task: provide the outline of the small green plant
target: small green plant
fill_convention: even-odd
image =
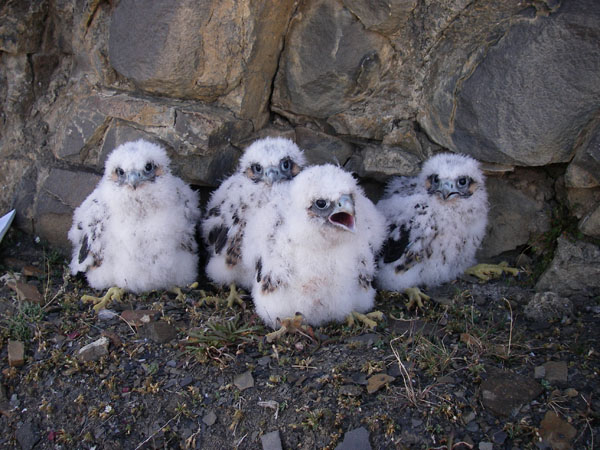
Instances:
[[[19,305],[19,308],[13,317],[6,318],[6,320],[11,338],[19,341],[28,342],[32,337],[32,331],[38,323],[42,321],[44,317],[44,312],[42,308],[39,304],[27,302],[24,302]]]
[[[234,349],[238,350],[242,347],[251,343],[259,340],[257,335],[262,334],[264,330],[262,326],[251,326],[241,323],[240,316],[237,315],[231,319],[220,321],[214,321],[208,322],[204,330],[200,331],[190,331],[186,351],[194,353],[199,360],[204,361],[210,358],[223,362],[221,355],[225,354]]]

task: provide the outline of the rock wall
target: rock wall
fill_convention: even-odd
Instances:
[[[107,153],[121,143],[141,136],[162,144],[173,158],[174,171],[205,194],[233,169],[243,148],[255,138],[271,134],[287,135],[305,149],[311,162],[335,161],[360,176],[375,200],[388,176],[416,174],[423,159],[442,149],[473,155],[486,166],[491,205],[490,229],[481,255],[492,256],[526,243],[535,234],[549,229],[551,209],[556,202],[566,203],[579,220],[582,233],[600,238],[600,3],[596,0],[384,0],[171,0],[0,0],[0,180],[0,211],[16,206],[19,225],[56,245],[67,246],[66,235],[73,210],[97,184]]]

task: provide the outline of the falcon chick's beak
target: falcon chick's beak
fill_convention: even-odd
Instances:
[[[276,167],[271,166],[271,167],[266,168],[265,173],[265,180],[268,185],[271,185],[283,179],[284,177],[279,169]]]
[[[144,180],[140,172],[134,171],[127,173],[127,175],[126,182],[135,190]]]
[[[451,196],[454,194],[458,194],[458,192],[455,187],[454,181],[450,180],[447,180],[443,179],[445,180],[440,180],[440,185],[437,191],[441,193],[443,199],[446,200]]]
[[[341,196],[328,218],[330,223],[343,229],[351,232],[355,232],[355,208],[354,201],[351,195],[345,195],[347,194]]]

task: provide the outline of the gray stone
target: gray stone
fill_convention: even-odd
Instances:
[[[315,165],[329,163],[343,166],[353,153],[353,149],[351,145],[342,140],[321,132],[315,131],[305,127],[297,127],[295,131],[296,142],[299,147],[304,150],[308,164]]]
[[[343,4],[356,15],[366,28],[386,35],[392,34],[398,30],[408,19],[415,8],[418,0],[402,0],[380,1],[350,0],[343,0]]]
[[[36,425],[30,422],[25,422],[18,427],[15,432],[15,436],[19,445],[22,450],[32,450],[41,439],[41,435]]]
[[[393,175],[413,176],[419,174],[420,164],[420,160],[418,156],[407,152],[400,147],[396,147],[380,146],[382,147],[367,146],[363,151],[362,157],[363,159],[362,168],[359,172],[360,176],[372,178],[383,182]]]
[[[60,159],[69,159],[75,162],[79,162],[82,158],[82,153],[90,146],[97,145],[100,141],[109,123],[109,118],[103,114],[93,110],[83,110],[78,112],[66,126],[64,134],[60,135],[62,139],[56,143],[55,150],[56,157]]]
[[[92,173],[59,169],[52,169],[42,184],[35,207],[34,218],[36,224],[36,232],[43,238],[56,245],[66,248],[70,248],[70,243],[67,239],[67,233],[72,224],[72,213],[92,191],[99,181],[100,177]]]
[[[568,379],[568,369],[566,361],[549,361],[543,365],[545,372],[544,378],[551,383],[567,383]]]
[[[208,412],[208,413],[203,416],[202,421],[208,426],[212,426],[215,422],[216,424],[217,417],[213,410]]]
[[[574,188],[592,188],[600,186],[600,117],[597,117],[593,122],[584,129],[575,148],[575,155],[567,168],[565,175],[565,183],[567,187]]]
[[[278,50],[283,40],[284,34],[294,3],[290,0],[278,2],[260,1],[250,6],[247,1],[207,1],[179,0],[166,4],[160,1],[127,0],[119,3],[111,17],[108,50],[110,64],[122,75],[133,82],[136,87],[149,92],[181,98],[186,97],[211,102],[222,96],[229,96],[224,102],[243,116],[254,119],[259,127],[268,119],[267,103],[269,88],[277,67]],[[254,13],[249,14],[250,7]]]
[[[8,343],[7,350],[8,363],[10,367],[20,367],[24,365],[25,359],[25,348],[23,342],[9,339]]]
[[[510,417],[517,413],[523,405],[527,404],[541,394],[543,390],[542,386],[534,380],[507,371],[499,372],[493,374],[481,384],[481,399],[484,407],[494,414],[501,417]]]
[[[0,51],[13,54],[22,53],[33,53],[37,51],[41,43],[44,28],[43,23],[48,11],[48,2],[44,1],[18,1],[16,2],[5,2],[0,9],[0,17],[2,17],[0,24]]]
[[[536,291],[551,291],[563,296],[582,295],[592,297],[600,294],[600,247],[584,242],[572,242],[567,238],[562,236],[558,238],[558,244],[555,256],[550,266],[542,275],[536,285]]]
[[[597,116],[582,132],[578,138],[575,148],[575,155],[567,168],[564,179],[570,212],[580,219],[579,230],[586,235],[596,238],[600,238],[600,116]]]
[[[600,238],[600,206],[597,206],[593,211],[588,214],[580,221],[579,226],[579,230],[586,235],[592,237],[596,238]]]
[[[499,30],[497,35],[489,40],[489,47],[465,58],[463,71],[450,71],[448,67],[440,68],[436,93],[428,94],[429,98],[434,98],[431,113],[421,116],[424,127],[440,144],[490,162],[504,162],[535,166],[569,161],[572,155],[572,148],[580,132],[590,121],[600,102],[600,48],[597,44],[597,35],[600,30],[600,3],[594,0],[583,0],[578,2],[563,2],[556,13],[513,21],[508,30]],[[448,52],[444,58],[456,58],[456,54]],[[456,78],[448,77],[447,73],[456,73]],[[581,28],[589,31],[580,34]]]
[[[553,292],[537,292],[526,306],[524,310],[525,316],[532,321],[545,323],[570,317],[573,312],[573,304],[569,299],[561,296]]]
[[[546,371],[544,366],[536,366],[534,369],[534,378],[537,379],[542,379],[545,377]]]
[[[254,387],[254,380],[251,371],[246,371],[245,373],[239,374],[235,376],[233,381],[235,386],[241,391]]]
[[[342,111],[364,96],[375,87],[388,63],[392,49],[385,39],[379,34],[367,31],[351,12],[337,2],[319,1],[300,5],[298,13],[302,20],[294,21],[286,39],[286,44],[275,83],[273,103],[274,109],[284,114],[307,115],[323,119]]]
[[[548,203],[552,195],[551,181],[543,173],[530,169],[522,169],[501,178],[493,177],[487,177],[486,184],[490,206],[488,218],[488,229],[481,248],[477,254],[478,259],[485,259],[516,248],[529,242],[531,238],[550,229],[551,208]]]
[[[363,389],[359,386],[355,385],[342,385],[339,389],[339,394],[354,397],[359,396],[363,393]]]
[[[478,449],[481,450],[493,450],[493,443],[489,442],[480,442],[478,445]]]
[[[108,354],[109,339],[106,337],[101,337],[101,338],[81,348],[77,353],[78,358],[84,362],[95,361]]]
[[[187,386],[193,382],[193,377],[189,376],[185,376],[179,383],[180,387],[183,388]]]
[[[335,450],[369,450],[372,448],[369,441],[369,432],[363,427],[355,429],[345,433],[343,441],[335,447]]]
[[[154,342],[159,343],[165,343],[169,342],[177,337],[177,330],[173,326],[166,322],[161,320],[162,321],[151,322],[143,326],[143,335],[148,338]]]
[[[282,448],[280,435],[278,430],[276,430],[265,434],[261,436],[261,441],[263,450],[281,450]]]

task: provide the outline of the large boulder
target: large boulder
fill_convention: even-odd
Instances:
[[[337,2],[322,0],[312,0],[302,4],[292,23],[283,52],[281,66],[276,77],[273,98],[273,109],[287,116],[309,116],[324,120],[346,109],[368,96],[378,83],[383,73],[387,70],[393,50],[387,40],[378,33],[367,31],[352,13]],[[365,124],[372,123],[376,118],[363,117]]]
[[[490,33],[487,43],[483,43],[471,54],[462,54],[454,48],[447,52],[438,52],[435,57],[439,60],[424,85],[425,104],[419,115],[419,120],[430,136],[440,144],[454,150],[463,152],[485,161],[537,166],[571,161],[576,138],[600,107],[600,48],[597,37],[600,32],[600,3],[595,0],[583,0],[574,2],[564,2],[556,12],[536,15],[534,10],[527,11],[518,19],[510,21],[506,29],[493,30],[496,35]]]
[[[593,244],[582,242],[573,242],[562,235],[558,240],[558,244],[553,261],[550,266],[541,276],[536,285],[536,291],[540,292],[551,291],[566,297],[577,295],[592,297],[600,295],[600,248]]]
[[[132,82],[136,88],[155,94],[213,102],[218,99],[243,117],[251,119],[259,128],[268,120],[267,104],[271,85],[277,66],[277,59],[294,4],[292,0],[273,1],[202,0],[179,0],[166,2],[158,0],[122,0],[113,11],[109,30],[108,53],[110,64],[121,76]]]
[[[227,172],[235,162],[236,153],[231,151],[231,142],[240,142],[251,134],[253,127],[251,121],[238,119],[226,109],[189,102],[182,102],[157,98],[142,97],[108,91],[85,94],[72,103],[62,116],[56,115],[56,128],[52,144],[56,158],[68,162],[85,165],[98,171],[102,169],[106,155],[121,143],[141,138],[155,141],[170,151],[175,167],[180,166],[185,169],[182,174],[188,182],[201,185],[214,185],[223,172],[212,172],[213,169]]]

